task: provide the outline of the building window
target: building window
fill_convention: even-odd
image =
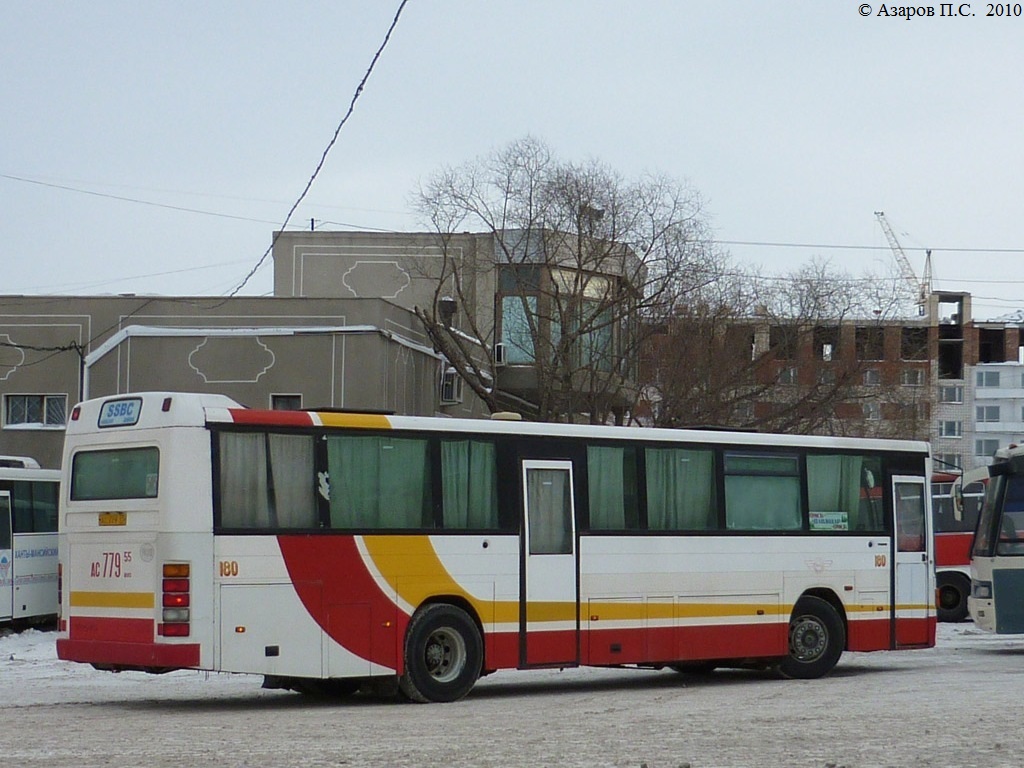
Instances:
[[[924,386],[924,371],[921,369],[914,368],[916,369],[905,369],[901,371],[901,384],[904,386]]]
[[[835,384],[836,378],[834,370],[829,368],[818,371],[817,378],[819,384],[828,386]]]
[[[934,458],[935,470],[948,472],[951,471],[962,471],[963,465],[962,460],[960,455],[955,453],[938,453]]]
[[[270,398],[272,410],[302,410],[302,398],[301,394],[271,394]]]
[[[534,363],[535,358],[535,348],[531,322],[536,326],[537,318],[537,296],[503,296],[502,301],[502,319],[501,342],[504,346],[506,362],[510,364]]]
[[[780,369],[779,374],[778,383],[783,384],[797,384],[797,368],[793,366],[787,366]]]
[[[541,272],[538,265],[502,265],[499,270],[498,282],[501,304],[501,330],[500,341],[504,345],[505,361],[510,364],[526,364],[535,362],[535,338],[539,334],[538,297],[540,292]]]
[[[442,405],[447,404],[455,404],[463,402],[463,379],[459,376],[454,368],[448,367],[442,375],[440,400]]]
[[[999,449],[999,443],[998,439],[979,439],[975,441],[975,455],[979,457],[990,457]]]
[[[939,436],[942,437],[958,438],[962,436],[962,421],[948,420],[950,421],[939,421]]]
[[[976,406],[976,421],[979,423],[992,423],[1000,421],[1000,406],[995,405]]]
[[[769,330],[769,347],[776,359],[783,360],[791,360],[796,358],[798,329],[793,326],[772,326]]]
[[[879,326],[870,326],[855,328],[855,341],[857,360],[884,360],[884,329]]]
[[[870,368],[863,371],[863,384],[870,386],[875,386],[881,384],[881,377],[879,369]]]
[[[9,427],[16,426],[39,425],[50,427],[63,427],[66,423],[66,415],[67,395],[5,395],[5,426]]]
[[[901,329],[901,358],[905,360],[924,360],[928,359],[928,329],[925,327],[918,327],[905,327]]]
[[[876,421],[881,420],[881,404],[877,402],[868,402],[863,404],[863,412],[865,420]]]
[[[976,384],[978,388],[994,388],[1000,386],[1000,371],[976,371]]]
[[[815,355],[817,358],[827,362],[837,359],[837,352],[840,335],[840,331],[839,327],[833,326],[819,326],[814,328],[813,333],[813,340]]]
[[[939,389],[939,402],[944,403],[963,403],[963,387],[958,385],[954,386],[941,386]]]

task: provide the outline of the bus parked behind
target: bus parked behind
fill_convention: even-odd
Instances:
[[[1024,447],[1012,446],[997,451],[988,470],[989,478],[973,544],[971,564],[972,590],[968,602],[970,615],[979,628],[1002,634],[1024,634]]]
[[[937,473],[932,476],[932,502],[934,514],[935,550],[937,598],[937,617],[939,621],[958,622],[968,618],[967,600],[971,589],[970,569],[971,546],[984,496],[984,486],[982,482],[976,481],[954,491],[959,473]],[[957,511],[955,493],[959,494],[962,508]]]
[[[0,624],[15,622],[40,622],[55,619],[57,612],[57,530],[60,471],[41,468],[33,458],[13,456],[0,456]]]

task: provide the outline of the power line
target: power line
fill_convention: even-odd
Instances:
[[[353,113],[356,102],[360,96],[384,49],[387,45],[408,0],[402,0],[390,25],[366,72],[356,88],[346,112],[337,126],[333,135],[305,187],[292,206],[279,230],[275,233],[270,245],[247,275],[231,292],[227,294],[227,299],[235,296],[249,281],[266,261],[282,231],[286,228],[296,210],[308,193],[324,165],[328,155],[335,144],[343,127]]]
[[[890,251],[889,245],[882,246],[842,244],[825,244],[786,242],[725,240],[710,239],[707,242],[712,244],[767,247],[804,248],[846,250],[867,250]],[[904,250],[926,251],[930,250],[937,254],[944,253],[994,253],[1017,254],[1024,253],[1024,248],[981,248],[941,247],[937,246],[928,248],[920,247],[908,247]]]
[[[174,205],[116,195],[33,179],[6,174],[0,174],[1,178],[52,188],[98,197],[184,212],[250,222],[276,225],[277,222],[210,211],[200,209]]]
[[[277,205],[289,203],[287,200],[251,197],[186,190],[148,187],[133,185],[116,184],[86,180],[47,179],[16,174],[0,173],[0,178],[82,194],[151,206],[215,216],[232,217],[215,211],[176,206],[139,198],[122,196],[86,188],[82,185],[97,187],[109,187],[154,193],[180,195],[250,203],[261,203]],[[393,209],[367,208],[326,203],[317,203],[311,207],[317,208],[368,213],[403,214],[408,212]],[[277,226],[278,221],[235,216],[234,218]],[[359,226],[338,222],[325,222],[350,227]]]

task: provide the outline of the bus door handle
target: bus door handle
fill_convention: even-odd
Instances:
[[[873,540],[868,542],[868,547],[876,547],[874,546],[883,547],[888,547],[888,540]]]

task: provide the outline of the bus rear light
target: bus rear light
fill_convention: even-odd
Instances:
[[[172,397],[167,397],[163,400],[161,410],[166,413],[170,411],[172,401]]]
[[[158,632],[161,636],[170,637],[188,637],[190,634],[190,625],[187,623],[167,623],[158,625]]]
[[[73,408],[70,418],[71,421],[78,421],[80,416],[81,410],[80,406],[76,405]]]
[[[162,584],[162,591],[165,593],[188,593],[190,588],[188,579],[170,579],[164,578]]]
[[[58,561],[57,570],[57,608],[58,622],[62,617],[62,598],[63,588],[62,584],[63,578],[63,570],[62,563]]]
[[[190,567],[188,563],[163,563],[162,568],[162,622],[157,629],[159,635],[167,637],[186,637],[190,635]]]
[[[164,608],[162,612],[162,618],[165,623],[187,623],[190,619],[190,609],[186,608]]]

